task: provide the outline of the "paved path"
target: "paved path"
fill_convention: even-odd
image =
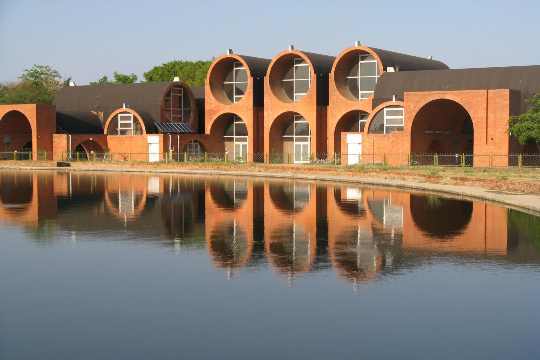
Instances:
[[[214,176],[245,176],[266,178],[299,179],[314,181],[321,181],[337,183],[346,183],[376,186],[380,186],[439,194],[443,194],[466,199],[481,199],[501,204],[511,208],[522,210],[535,215],[540,215],[540,195],[530,194],[519,194],[503,192],[472,186],[451,185],[405,180],[380,178],[373,176],[365,177],[359,176],[327,175],[319,173],[304,173],[300,171],[290,172],[255,171],[222,170],[204,169],[160,169],[141,167],[120,167],[102,168],[79,166],[69,168],[6,165],[0,167],[2,169],[27,170],[81,171],[90,172],[118,172],[170,174],[184,174]]]

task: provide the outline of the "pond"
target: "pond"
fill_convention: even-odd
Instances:
[[[247,178],[64,172],[4,172],[0,172],[0,359],[273,359],[408,358],[415,359],[498,358],[525,359],[540,358],[537,333],[540,319],[540,218],[485,202],[351,185]]]

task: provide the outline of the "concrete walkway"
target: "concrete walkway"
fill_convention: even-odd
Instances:
[[[178,168],[174,169],[163,169],[128,167],[122,167],[100,168],[80,166],[63,168],[43,166],[24,166],[9,165],[0,167],[0,169],[23,170],[43,170],[64,171],[140,173],[173,174],[179,174],[213,176],[233,176],[306,180],[311,181],[319,181],[335,183],[344,183],[403,189],[410,191],[444,195],[455,198],[475,200],[480,199],[500,204],[507,207],[527,212],[534,215],[540,216],[540,195],[530,194],[519,194],[496,191],[479,187],[441,184],[395,179],[386,179],[373,176],[366,177],[358,176],[345,176],[316,173],[312,174],[299,171],[293,172],[242,171],[234,170],[187,169]]]

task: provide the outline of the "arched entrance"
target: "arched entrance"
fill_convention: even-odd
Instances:
[[[415,116],[412,124],[411,133],[411,150],[413,163],[420,164],[434,164],[435,154],[437,154],[437,160],[439,165],[458,165],[464,161],[466,165],[473,165],[474,135],[474,128],[472,119],[470,115],[464,107],[455,101],[446,99],[439,99],[430,102],[422,107]]]
[[[311,131],[309,123],[302,115],[292,112],[287,112],[275,119],[271,126],[269,135],[270,153],[270,162],[281,163],[309,163],[312,157],[311,150]]]
[[[248,132],[246,124],[239,116],[231,113],[227,113],[222,115],[215,120],[212,126],[210,133],[211,135],[219,138],[223,138],[224,142],[224,157],[226,160],[233,161],[244,162],[248,161]]]
[[[0,120],[0,152],[12,152],[16,151],[21,153],[17,155],[17,159],[31,159],[33,146],[32,137],[32,130],[29,119],[21,112],[14,110],[5,114]],[[13,155],[9,154],[4,154],[3,158],[13,159]]]
[[[340,118],[337,123],[334,130],[334,151],[335,155],[339,157],[341,154],[341,132],[358,132],[362,133],[367,122],[368,117],[368,113],[362,111],[356,110],[347,113]]]
[[[97,157],[103,156],[104,150],[96,141],[88,139],[82,142],[77,145],[74,150],[73,158],[80,160],[93,160]]]

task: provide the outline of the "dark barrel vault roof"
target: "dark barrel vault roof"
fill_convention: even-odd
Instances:
[[[402,100],[405,92],[444,91],[509,89],[520,92],[520,111],[524,111],[526,107],[526,101],[535,94],[540,93],[540,65],[528,66],[500,67],[442,70],[408,71],[383,74],[376,85],[374,97],[376,105],[391,99],[395,95],[398,100]]]
[[[313,67],[313,70],[318,74],[326,74],[330,73],[335,59],[335,57],[327,55],[309,52],[298,50],[302,53],[309,59]]]
[[[250,72],[252,77],[261,78],[265,76],[269,65],[271,61],[270,59],[261,58],[257,57],[236,54],[245,61],[248,66]]]
[[[389,67],[393,67],[400,71],[427,70],[433,70],[450,69],[445,63],[429,58],[425,58],[401,53],[370,47],[379,57],[385,68]]]
[[[173,82],[149,82],[147,83],[125,84],[105,84],[69,87],[65,87],[59,91],[55,99],[57,114],[57,131],[72,133],[103,133],[104,122],[113,111],[125,105],[134,110],[143,118],[147,131],[155,130],[154,121],[160,121],[161,105],[164,94]],[[191,90],[196,100],[204,99],[204,92],[196,88]]]

